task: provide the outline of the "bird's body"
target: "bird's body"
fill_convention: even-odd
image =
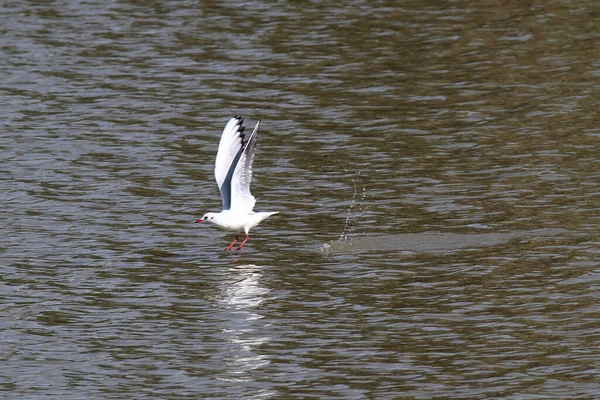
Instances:
[[[239,232],[243,230],[248,233],[250,229],[257,225],[265,219],[278,212],[252,212],[245,215],[229,211],[231,210],[226,210],[219,213],[211,213],[214,219],[207,219],[211,222],[226,230]]]
[[[254,212],[255,199],[250,192],[250,184],[252,177],[252,165],[260,122],[259,120],[249,138],[244,133],[243,121],[242,117],[237,116],[229,120],[222,134],[215,163],[215,176],[223,201],[223,209],[220,213],[209,212],[195,222],[207,221],[214,224],[223,229],[238,232],[236,238],[225,250],[231,250],[239,238],[239,232],[244,231],[247,236],[238,248],[240,251],[249,238],[249,230],[265,219],[279,212]]]

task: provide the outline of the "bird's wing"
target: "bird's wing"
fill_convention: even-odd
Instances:
[[[245,141],[241,155],[233,173],[231,181],[231,210],[242,213],[251,213],[255,204],[255,200],[250,191],[250,185],[252,177],[252,167],[260,122],[260,119],[256,125],[249,138]]]
[[[220,191],[223,203],[223,210],[227,210],[231,208],[231,200],[232,188],[231,181],[235,170],[244,150],[244,136],[243,120],[239,115],[229,120],[224,129],[221,137],[215,163],[215,178]]]

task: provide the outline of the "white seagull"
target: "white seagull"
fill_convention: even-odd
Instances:
[[[243,229],[247,236],[237,249],[241,250],[249,238],[249,230],[265,219],[279,212],[254,212],[255,199],[250,192],[250,186],[252,175],[252,165],[257,139],[260,119],[248,139],[244,133],[243,120],[241,116],[236,116],[228,121],[225,127],[220,140],[215,165],[215,176],[222,198],[222,211],[218,213],[209,212],[195,222],[199,223],[205,221],[212,223],[226,230],[237,232],[236,238],[224,251],[230,251],[239,238],[239,232]]]

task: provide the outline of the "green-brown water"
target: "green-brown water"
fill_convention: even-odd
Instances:
[[[592,1],[551,2],[429,1],[322,3],[139,1],[4,2],[0,14],[0,160],[0,216],[0,397],[8,399],[172,399],[195,398],[241,399],[296,398],[345,399],[431,398],[594,399],[600,396],[599,216],[600,212],[598,5]],[[258,209],[281,211],[257,227],[243,253],[223,253],[233,235],[192,222],[206,211],[218,211],[221,203],[212,172],[219,136],[226,121],[239,113],[250,123],[263,118],[252,186]]]

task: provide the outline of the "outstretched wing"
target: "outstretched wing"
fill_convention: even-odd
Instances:
[[[251,213],[255,204],[255,200],[250,191],[250,185],[252,177],[252,167],[260,122],[259,120],[247,141],[244,143],[242,152],[235,167],[231,181],[231,210],[242,213]]]
[[[229,120],[224,129],[221,137],[215,163],[215,178],[221,194],[223,206],[223,210],[227,210],[231,208],[231,198],[232,188],[231,181],[237,165],[244,150],[244,135],[243,119],[239,115]]]

